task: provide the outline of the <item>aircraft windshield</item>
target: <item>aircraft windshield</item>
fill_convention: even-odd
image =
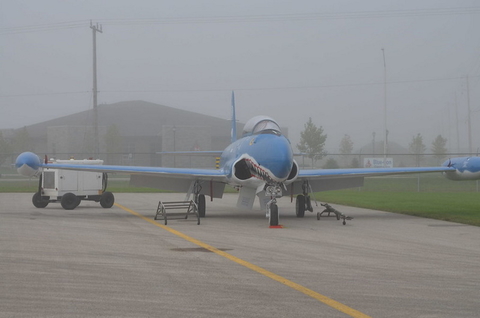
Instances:
[[[263,120],[256,124],[253,130],[253,134],[259,133],[266,130],[273,130],[280,131],[280,129],[276,123],[272,121],[268,120]]]
[[[256,134],[260,133],[264,131],[275,131],[280,132],[280,129],[278,125],[272,118],[265,116],[256,116],[248,121],[245,125],[243,131],[243,135],[247,135]]]

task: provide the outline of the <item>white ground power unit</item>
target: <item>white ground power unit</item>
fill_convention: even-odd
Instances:
[[[52,165],[48,168],[44,168],[40,176],[38,191],[33,196],[32,201],[35,207],[39,208],[43,208],[52,202],[60,202],[63,208],[67,210],[75,209],[83,199],[84,200],[99,202],[103,208],[109,208],[113,206],[114,202],[114,195],[110,192],[106,191],[107,181],[107,174],[105,173],[63,170],[55,169],[55,164],[71,164],[94,165],[103,165],[103,160],[86,160],[53,160],[48,163]]]

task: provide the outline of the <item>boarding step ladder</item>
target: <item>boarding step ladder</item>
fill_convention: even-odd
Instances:
[[[159,201],[158,207],[155,215],[154,220],[164,220],[165,225],[167,225],[167,219],[171,220],[174,219],[188,219],[189,215],[192,214],[196,217],[198,226],[200,223],[200,218],[197,205],[193,200],[189,201],[177,201],[165,202]],[[185,212],[179,212],[179,210],[183,210]]]

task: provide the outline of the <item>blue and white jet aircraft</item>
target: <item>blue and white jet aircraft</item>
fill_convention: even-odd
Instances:
[[[30,177],[39,175],[42,168],[49,168],[110,173],[125,173],[131,175],[131,184],[193,194],[200,216],[205,217],[205,195],[215,198],[222,198],[226,183],[239,189],[238,207],[252,208],[256,195],[260,200],[260,207],[266,210],[271,226],[279,225],[279,213],[276,199],[285,194],[296,197],[296,217],[303,217],[306,210],[313,211],[310,198],[310,193],[322,191],[342,189],[362,186],[365,177],[416,173],[441,172],[448,178],[454,180],[473,180],[480,179],[480,157],[472,157],[452,158],[439,167],[381,168],[327,169],[301,170],[296,162],[290,141],[282,133],[276,121],[268,116],[257,116],[251,119],[245,124],[242,137],[236,141],[235,115],[232,117],[232,143],[221,153],[220,169],[205,169],[133,166],[51,164],[43,163],[36,154],[29,152],[21,153],[16,160],[16,168],[20,174]],[[234,105],[232,100],[233,114],[235,114]]]

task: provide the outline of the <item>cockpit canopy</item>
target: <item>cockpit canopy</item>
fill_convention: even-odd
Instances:
[[[243,136],[251,135],[254,134],[258,134],[264,132],[272,131],[278,134],[280,133],[280,129],[276,121],[271,118],[267,116],[260,115],[252,118],[245,124],[243,131]]]

